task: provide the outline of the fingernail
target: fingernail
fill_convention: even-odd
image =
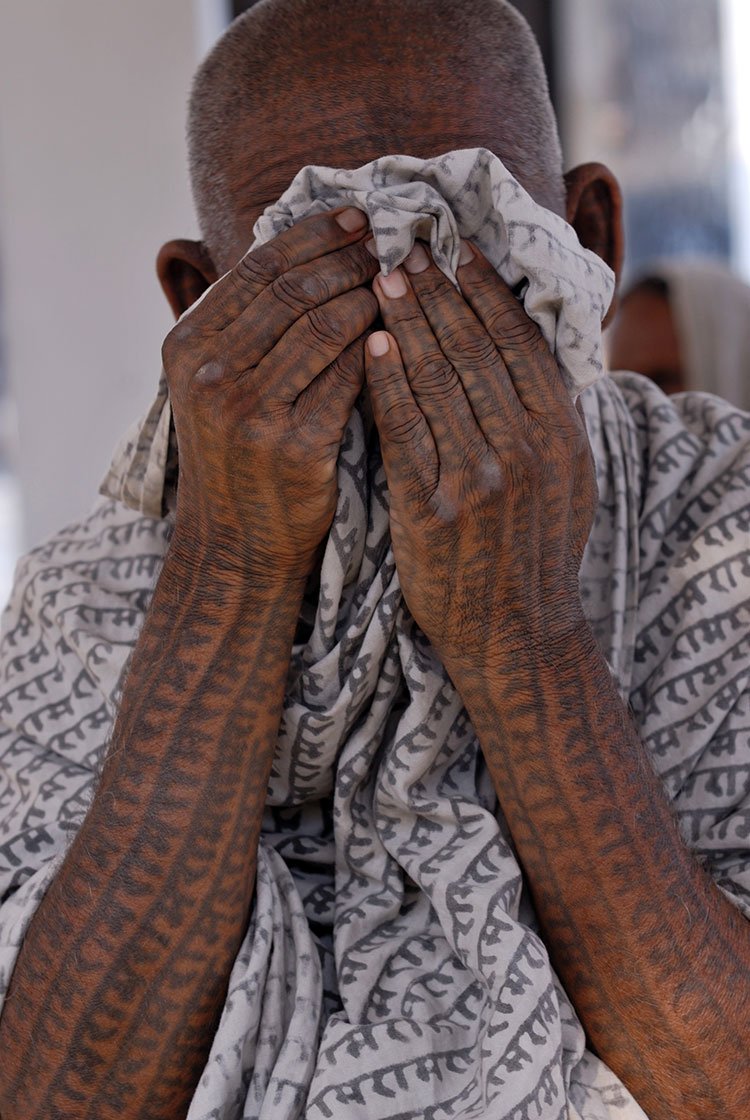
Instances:
[[[379,259],[379,256],[376,244],[375,239],[371,237],[365,243],[365,248],[374,258]]]
[[[364,227],[368,221],[367,216],[364,212],[357,208],[348,208],[335,215],[335,220],[346,232],[353,232]]]
[[[430,261],[427,253],[423,247],[417,241],[402,265],[408,273],[415,274],[423,272],[429,265]]]
[[[387,297],[392,299],[399,298],[405,295],[407,291],[407,286],[401,270],[397,269],[388,276],[380,275],[379,280],[380,285],[384,293]]]
[[[389,350],[390,346],[388,333],[381,331],[376,332],[369,336],[368,341],[368,348],[372,356],[377,358],[385,355]]]
[[[474,258],[474,253],[472,248],[467,241],[462,240],[460,244],[460,250],[458,264],[462,266],[469,264]]]

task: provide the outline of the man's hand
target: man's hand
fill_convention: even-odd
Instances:
[[[472,720],[555,964],[582,1021],[590,1046],[628,1086],[651,1120],[708,1120],[745,1115],[750,1087],[746,1050],[750,1023],[750,935],[748,925],[687,850],[654,769],[581,610],[578,571],[595,507],[594,475],[587,437],[549,352],[523,310],[478,254],[459,273],[463,299],[418,250],[403,273],[374,285],[390,335],[380,331],[368,340],[367,371],[389,484],[394,551],[406,601],[447,667]]]
[[[366,287],[378,267],[362,246],[365,224],[348,232],[333,216],[321,214],[244,258],[172,332],[163,350],[179,439],[180,472],[176,529],[125,680],[112,742],[90,811],[27,931],[0,1022],[0,1113],[5,1120],[84,1116],[105,1120],[183,1120],[210,1050],[236,955],[245,934],[253,893],[259,836],[304,582],[336,506],[335,466],[342,433],[364,376],[361,337],[377,313],[377,300]]]
[[[393,548],[406,602],[449,670],[522,654],[535,637],[563,638],[582,621],[577,576],[596,505],[596,488],[592,457],[585,429],[545,341],[516,298],[481,254],[466,247],[467,263],[459,269],[461,295],[417,244],[405,268],[374,284],[387,330],[371,336],[368,346],[368,379],[390,491]]]
[[[191,553],[206,543],[225,575],[233,571],[260,584],[280,578],[304,579],[313,567],[317,548],[330,526],[336,503],[336,464],[342,435],[364,379],[362,336],[378,314],[377,302],[368,287],[378,267],[362,243],[368,220],[362,212],[351,210],[312,216],[246,256],[175,326],[164,344],[163,355],[176,426],[180,463],[175,549]]]

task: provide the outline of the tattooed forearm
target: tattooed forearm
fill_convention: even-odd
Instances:
[[[668,801],[582,613],[578,575],[599,498],[587,432],[555,359],[518,300],[477,249],[464,243],[459,263],[460,292],[444,278],[423,246],[375,289],[386,329],[368,340],[367,375],[389,488],[391,537],[403,594],[411,612],[452,677],[472,718],[543,925],[545,938],[594,1048],[637,1098],[652,1120],[709,1120],[746,1113],[750,1089],[747,1043],[750,1033],[750,928],[682,843]]]
[[[560,655],[537,646],[523,665],[518,658],[488,674],[455,670],[455,680],[471,714],[535,902],[552,957],[597,1053],[626,1083],[651,1120],[698,1120],[742,1114],[750,1093],[747,1045],[750,1034],[750,939],[746,922],[715,886],[682,841],[662,787],[591,634],[584,625],[580,639]]]
[[[223,1003],[230,971],[247,925],[253,889],[258,838],[302,588],[296,581],[253,592],[218,576],[207,558],[195,558],[189,567],[168,558],[130,668],[108,757],[89,814],[33,921],[16,966],[0,1027],[0,1053],[4,1055],[0,1107],[3,1120],[70,1118],[183,1118],[206,1059]]]
[[[367,220],[360,210],[315,214],[240,260],[170,332],[162,351],[180,457],[175,536],[128,675],[109,757],[90,813],[30,927],[18,959],[0,1026],[0,1052],[6,1059],[0,1091],[1,1120],[184,1119],[216,1028],[234,959],[246,928],[253,889],[258,839],[300,601],[336,508],[338,447],[364,378],[361,336],[377,315],[376,299],[362,287],[378,266],[362,244]]]

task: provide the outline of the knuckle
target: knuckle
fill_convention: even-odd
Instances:
[[[403,443],[411,441],[416,435],[421,426],[421,418],[419,414],[402,402],[397,402],[386,406],[382,413],[381,420],[388,433],[390,439],[396,442]]]
[[[441,336],[441,343],[450,352],[460,354],[462,362],[466,364],[481,367],[485,367],[496,360],[497,356],[496,348],[491,338],[483,331],[479,331],[465,322],[456,322],[445,328]]]
[[[330,309],[326,310],[316,307],[307,312],[307,332],[312,345],[325,352],[332,350],[341,350],[349,340],[345,321],[339,313]]]
[[[272,283],[271,287],[274,297],[292,309],[297,310],[312,308],[328,301],[330,297],[325,279],[311,270],[298,270],[280,274]]]
[[[471,461],[465,469],[470,470],[474,489],[482,496],[490,496],[501,492],[504,488],[504,474],[501,464],[494,455],[477,453],[471,456]]]
[[[451,282],[437,269],[430,268],[411,277],[412,282],[419,292],[420,300],[433,304],[441,299],[445,294],[448,286],[452,287]]]
[[[171,330],[162,343],[161,352],[162,365],[167,372],[171,371],[176,359],[177,344],[174,339]]]
[[[430,517],[433,528],[441,532],[450,532],[460,525],[460,502],[452,495],[438,489],[434,494],[430,506]]]
[[[285,239],[300,245],[306,244],[312,246],[314,250],[320,253],[327,252],[335,242],[337,233],[341,232],[333,217],[329,211],[323,210],[309,215],[298,222],[281,236]]]
[[[414,358],[411,364],[411,371],[412,379],[421,389],[440,394],[448,394],[455,391],[457,386],[457,378],[451,365],[440,355],[428,353]]]
[[[382,313],[384,321],[388,330],[395,326],[402,328],[405,332],[417,329],[423,320],[423,316],[408,297],[403,299],[391,300],[386,301]]]
[[[168,371],[183,360],[187,353],[192,353],[202,338],[202,332],[191,320],[190,315],[176,323],[163,340],[161,354],[164,367]]]
[[[176,323],[171,329],[166,336],[165,345],[178,346],[192,341],[197,333],[197,329],[190,314]]]
[[[488,307],[497,302],[497,274],[491,266],[489,270],[483,268],[478,274],[476,268],[471,280],[471,290],[474,296],[480,300],[484,307]]]
[[[502,341],[503,346],[517,350],[535,352],[544,346],[544,339],[536,324],[523,312],[519,314],[519,308],[501,308],[489,315],[487,325],[492,335]]]
[[[373,292],[361,287],[352,291],[348,296],[343,298],[350,300],[352,312],[356,315],[358,322],[369,324],[373,322],[378,315],[379,311],[379,304]]]
[[[350,346],[339,355],[330,366],[331,370],[335,372],[339,380],[345,383],[359,383],[363,381],[364,375],[364,356],[362,343],[358,346]]]
[[[253,290],[266,287],[270,284],[289,267],[289,261],[282,247],[276,242],[271,242],[244,256],[235,267],[233,275],[236,284],[242,289],[249,289]]]

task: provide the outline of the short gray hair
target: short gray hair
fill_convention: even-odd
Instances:
[[[537,200],[562,213],[564,202],[560,142],[540,49],[524,17],[506,0],[367,0],[261,0],[232,24],[196,73],[191,96],[188,123],[189,160],[194,199],[203,235],[210,247],[225,244],[232,224],[229,168],[236,145],[238,124],[252,127],[252,117],[275,103],[284,112],[284,94],[306,82],[314,96],[331,94],[331,50],[324,51],[345,25],[361,29],[357,48],[364,67],[356,91],[363,95],[386,149],[373,155],[403,152],[410,141],[404,118],[424,114],[445,98],[458,97],[477,105],[477,129],[464,146],[485,146],[496,153]],[[422,104],[406,115],[403,107],[393,108],[381,81],[368,77],[367,60],[380,64],[384,50],[409,60],[422,77],[418,95]],[[352,147],[356,151],[358,123],[352,120]],[[397,66],[393,68],[394,86],[401,80]]]

